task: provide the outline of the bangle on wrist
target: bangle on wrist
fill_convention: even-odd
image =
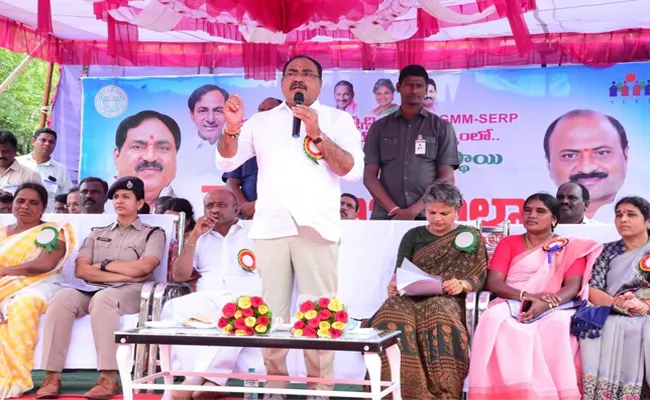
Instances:
[[[241,130],[241,126],[236,129],[231,130],[228,126],[226,126],[223,131],[225,134],[234,138],[237,138],[240,134]]]
[[[524,296],[526,292],[522,290],[521,292],[520,290],[520,298],[519,296],[520,301],[523,301]]]
[[[460,280],[460,284],[462,288],[463,293],[468,291],[468,287],[467,283],[463,280]]]
[[[393,213],[395,210],[399,210],[400,208],[401,207],[397,206],[395,207],[388,212],[389,215]]]

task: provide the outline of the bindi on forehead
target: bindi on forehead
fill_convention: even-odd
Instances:
[[[149,135],[149,140],[152,141],[156,140],[155,139],[154,135],[149,134],[151,135]]]

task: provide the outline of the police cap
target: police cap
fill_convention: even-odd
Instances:
[[[126,177],[121,177],[112,184],[109,189],[107,195],[108,199],[112,199],[114,194],[118,190],[128,190],[133,192],[137,200],[144,199],[144,195],[145,191],[144,182],[140,179],[134,176],[124,176]]]

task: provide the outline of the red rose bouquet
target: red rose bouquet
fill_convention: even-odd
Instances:
[[[299,306],[299,310],[295,316],[297,320],[292,327],[291,332],[294,336],[301,337],[301,336],[313,338],[340,338],[343,334],[345,328],[349,318],[346,308],[337,297],[323,297],[313,301],[309,300],[302,302]]]
[[[262,335],[267,334],[271,331],[272,313],[262,298],[257,296],[241,296],[234,302],[230,302],[225,305],[222,310],[222,316],[218,321],[218,327],[227,334],[245,336]]]

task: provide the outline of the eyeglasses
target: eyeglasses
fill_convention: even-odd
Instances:
[[[307,79],[316,79],[321,77],[319,75],[312,72],[306,71],[299,71],[301,72],[295,71],[289,71],[284,74],[284,78],[285,77],[293,78],[300,77]]]

